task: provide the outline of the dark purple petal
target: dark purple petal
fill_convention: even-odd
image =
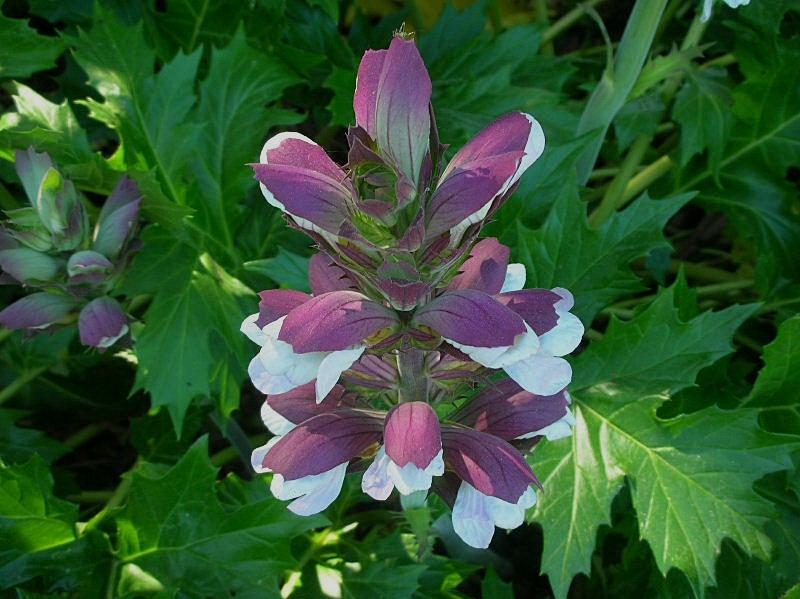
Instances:
[[[48,255],[29,248],[16,248],[12,249],[0,250],[0,268],[19,282],[49,281],[55,277],[63,263]]]
[[[540,125],[531,117],[523,113],[510,113],[498,119],[483,130],[458,152],[445,169],[435,192],[430,201],[428,212],[428,233],[430,237],[441,234],[474,214],[504,194],[516,183],[527,168],[540,156],[544,146],[544,138]]]
[[[383,417],[349,409],[342,409],[317,415],[307,420],[282,437],[267,454],[262,463],[264,467],[282,475],[287,481],[325,472],[358,456],[372,445],[380,440],[383,426]]]
[[[319,252],[310,258],[309,269],[309,280],[313,295],[320,295],[323,293],[340,290],[352,290],[355,286],[353,282],[348,276],[347,273],[332,260],[331,257],[323,252]]]
[[[283,323],[279,336],[280,340],[290,343],[296,353],[343,350],[360,344],[369,337],[388,327],[395,326],[398,322],[397,316],[394,312],[356,292],[350,291],[334,291],[314,297],[290,312]]]
[[[69,314],[76,306],[75,300],[66,296],[56,295],[44,292],[39,292],[22,298],[0,311],[0,324],[9,329],[33,329],[44,328],[61,320]]]
[[[67,263],[67,270],[71,283],[90,283],[95,284],[103,281],[113,269],[113,264],[103,255],[97,252],[89,250],[77,252],[70,257]]]
[[[101,209],[94,241],[93,249],[109,258],[116,257],[130,237],[137,223],[142,199],[142,195],[137,184],[127,177],[123,177],[112,192]]]
[[[538,396],[524,390],[514,380],[506,379],[496,384],[492,384],[476,396],[463,408],[452,414],[451,418],[475,429],[507,440],[511,440],[534,431],[540,430],[557,421],[566,414],[569,404],[565,391],[549,396]]]
[[[353,104],[357,125],[366,131],[374,141],[377,137],[376,123],[378,91],[382,72],[388,52],[387,50],[367,50],[362,57],[358,70]]]
[[[542,289],[524,289],[519,291],[503,293],[495,296],[498,301],[521,316],[534,331],[537,335],[541,335],[555,327],[558,321],[558,316],[555,305],[562,297],[553,291]]]
[[[409,179],[415,187],[418,183],[424,158],[428,154],[431,123],[429,109],[431,94],[431,82],[423,61],[413,41],[395,37],[387,51],[366,53],[359,68],[354,105],[357,124],[366,130],[377,143],[381,153],[396,164],[399,171]]]
[[[526,331],[522,318],[485,293],[475,290],[466,289],[446,293],[419,309],[412,320],[414,324],[427,326],[445,338],[460,344],[479,347],[497,347],[513,345],[516,336]]]
[[[255,324],[259,327],[262,328],[268,324],[286,315],[292,310],[310,299],[309,295],[300,291],[285,289],[276,289],[263,291],[259,293],[260,300],[259,305],[259,317]]]
[[[509,248],[494,238],[487,238],[479,241],[473,248],[469,257],[462,266],[458,275],[451,280],[448,288],[452,290],[463,289],[477,289],[491,295],[499,293],[504,283],[510,252]]]
[[[344,396],[345,388],[337,384],[326,397],[325,401],[320,403],[316,402],[315,382],[313,381],[285,393],[266,396],[266,403],[276,412],[294,424],[299,424],[319,414],[329,412],[342,406],[350,405],[350,400]]]
[[[513,158],[503,157],[492,157],[482,161],[480,165],[472,168],[465,167],[456,171],[449,177],[441,181],[429,202],[427,209],[427,233],[429,238],[442,234],[480,210],[500,194],[504,184],[516,173],[516,164],[523,154],[519,154]]]
[[[294,216],[307,221],[328,232],[338,234],[340,227],[347,218],[346,206],[351,197],[349,189],[340,182],[315,171],[300,167],[266,164],[255,164],[253,168],[257,179],[267,190],[274,200],[270,202]]]
[[[384,445],[387,454],[395,464],[402,467],[410,462],[422,469],[426,468],[442,449],[440,427],[438,417],[432,408],[426,403],[417,401],[413,402],[402,403],[393,409],[386,419],[384,431]]]
[[[540,485],[525,459],[518,450],[504,440],[489,434],[461,427],[445,426],[442,429],[442,441],[444,449],[444,458],[448,467],[455,471],[458,476],[470,484],[483,494],[493,496],[511,503],[516,503],[531,483]]]
[[[82,309],[79,318],[79,326],[80,340],[83,345],[101,348],[109,347],[128,331],[127,318],[119,303],[110,297],[102,297],[93,300]]]

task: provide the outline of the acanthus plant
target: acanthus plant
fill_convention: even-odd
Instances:
[[[241,330],[262,348],[248,367],[253,384],[267,396],[261,414],[274,438],[253,452],[252,463],[256,472],[272,472],[271,492],[297,514],[310,515],[325,509],[337,498],[347,472],[362,472],[362,490],[377,500],[387,499],[394,488],[404,496],[433,490],[452,506],[454,531],[470,546],[488,547],[496,526],[511,529],[523,523],[525,511],[535,504],[539,483],[523,453],[544,438],[569,436],[573,422],[567,390],[572,371],[563,356],[577,348],[585,329],[570,311],[574,300],[566,289],[524,289],[525,266],[509,263],[509,249],[493,238],[477,239],[483,224],[513,193],[522,174],[541,156],[546,142],[542,129],[532,115],[509,113],[488,126],[445,163],[432,111],[430,79],[414,41],[398,34],[386,50],[366,52],[359,67],[354,103],[356,125],[348,130],[349,152],[346,168],[336,164],[318,144],[298,133],[281,133],[267,141],[253,170],[268,203],[284,212],[290,225],[310,235],[320,250],[311,260],[309,274],[312,295],[290,290],[270,290],[260,293],[259,311],[246,319]]]
[[[0,226],[0,283],[21,286],[30,293],[0,311],[0,324],[11,330],[25,330],[31,333],[50,331],[77,323],[81,344],[104,351],[129,334],[129,320],[121,304],[113,297],[118,280],[136,247],[132,240],[136,230],[142,197],[135,182],[123,176],[101,208],[96,224],[92,227],[87,209],[72,182],[63,177],[47,154],[35,152],[32,148],[16,154],[16,168],[30,205],[7,211],[8,220]]]

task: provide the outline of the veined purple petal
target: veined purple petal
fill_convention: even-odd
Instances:
[[[349,398],[345,397],[345,389],[340,385],[335,385],[324,402],[316,403],[315,383],[313,381],[285,393],[268,395],[265,402],[271,409],[287,420],[296,425],[301,423],[316,415],[329,412],[342,406],[346,406],[352,403]]]
[[[384,443],[387,455],[401,468],[407,464],[411,463],[421,469],[427,468],[442,449],[441,435],[438,417],[430,405],[424,402],[417,401],[398,404],[387,416],[384,432]]]
[[[94,240],[93,249],[109,258],[113,258],[117,256],[132,233],[137,223],[142,196],[137,184],[127,177],[123,177],[114,189],[103,206],[100,213]]]
[[[64,263],[46,254],[29,248],[16,248],[0,250],[0,267],[5,272],[21,283],[40,281],[49,281],[57,275],[59,268]]]
[[[334,262],[330,256],[323,252],[319,252],[311,257],[309,264],[309,280],[312,292],[315,296],[328,292],[342,290],[352,290],[355,286],[353,282],[348,276],[346,272]]]
[[[463,264],[458,275],[452,279],[448,287],[452,290],[463,289],[476,289],[491,295],[499,293],[505,281],[510,253],[510,249],[494,238],[487,238],[479,241],[473,248],[469,257]]]
[[[417,311],[412,322],[416,324],[428,327],[443,337],[463,345],[478,347],[505,347],[513,345],[516,336],[526,331],[525,325],[521,317],[498,302],[484,292],[470,289],[446,292]]]
[[[259,293],[260,300],[259,305],[259,316],[255,324],[260,328],[286,315],[295,308],[306,302],[310,299],[309,295],[299,291],[287,289],[277,289],[273,290],[266,290]]]
[[[360,455],[369,447],[380,440],[384,418],[350,409],[341,409],[317,415],[304,422],[288,433],[270,449],[263,461],[262,466],[282,475],[287,481],[325,472]]]
[[[63,319],[76,307],[76,302],[72,298],[45,292],[39,292],[24,297],[0,311],[0,324],[11,330],[24,329],[42,329]]]
[[[342,376],[342,381],[357,386],[381,389],[389,389],[395,387],[398,376],[396,366],[390,364],[383,360],[380,356],[369,354],[363,356]]]
[[[261,164],[252,165],[263,194],[270,204],[290,214],[301,228],[326,232],[336,235],[347,218],[347,205],[353,194],[343,170],[330,159],[321,147],[308,138],[298,133],[285,132],[277,135],[267,141],[260,155]]]
[[[422,164],[429,151],[430,130],[431,124],[429,109],[431,94],[431,82],[423,61],[413,41],[395,37],[386,51],[367,52],[360,65],[354,102],[357,124],[366,130],[377,143],[382,154],[392,160],[415,187],[419,181]]]
[[[354,291],[335,291],[316,296],[294,309],[287,315],[280,332],[279,339],[292,345],[295,352],[299,353],[342,350],[360,344],[369,337],[388,327],[396,326],[398,318],[394,312]]]
[[[95,251],[85,250],[73,254],[69,259],[67,263],[67,272],[72,283],[98,283],[104,280],[113,268],[113,264],[103,255]]]
[[[451,416],[456,420],[479,431],[491,434],[506,440],[510,440],[547,427],[562,418],[567,412],[569,404],[565,390],[551,396],[539,396],[524,390],[514,380],[506,379],[496,384],[492,384],[472,399],[467,405]]]
[[[504,440],[489,434],[461,427],[445,426],[441,428],[445,462],[461,478],[483,494],[492,496],[511,503],[516,503],[531,484],[540,485],[527,462],[517,449]]]
[[[373,140],[377,138],[377,128],[376,124],[378,91],[380,80],[388,50],[367,50],[364,54],[359,65],[356,81],[356,86],[353,104],[357,125],[364,129]]]
[[[79,318],[79,328],[80,338],[83,345],[101,348],[106,348],[111,346],[128,331],[127,317],[117,301],[108,297],[102,297],[93,300],[81,310]]]
[[[460,224],[478,222],[486,216],[494,200],[507,192],[539,157],[543,151],[545,142],[541,126],[533,117],[524,113],[509,113],[488,126],[459,151],[444,170],[439,185],[430,202],[428,212],[428,233],[431,237],[442,233]]]
[[[529,325],[537,335],[542,335],[555,327],[558,321],[558,314],[556,310],[556,304],[562,300],[561,296],[552,291],[544,289],[524,289],[519,291],[504,293],[495,296],[498,301],[521,316]]]

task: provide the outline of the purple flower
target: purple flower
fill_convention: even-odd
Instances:
[[[356,122],[348,131],[348,164],[341,168],[315,142],[298,133],[280,133],[267,141],[253,170],[267,202],[284,213],[290,225],[306,232],[321,250],[308,264],[311,295],[287,289],[261,292],[258,312],[244,320],[242,331],[262,348],[248,367],[253,384],[267,396],[260,415],[274,437],[253,452],[253,469],[272,473],[271,491],[299,515],[323,511],[339,494],[347,471],[362,472],[362,491],[376,499],[434,491],[452,505],[454,530],[473,547],[488,547],[496,527],[513,528],[524,522],[525,511],[535,504],[538,481],[522,452],[544,439],[553,441],[570,434],[574,422],[566,389],[573,373],[564,356],[579,346],[584,325],[570,311],[574,300],[566,289],[525,289],[525,266],[509,262],[510,250],[495,239],[476,239],[483,224],[513,192],[521,176],[543,153],[545,141],[540,124],[530,115],[514,112],[497,119],[446,161],[433,116],[430,79],[413,41],[395,36],[387,50],[367,51],[359,67],[354,103]],[[465,402],[477,384],[494,381]],[[496,372],[503,371],[509,378],[497,381]]]

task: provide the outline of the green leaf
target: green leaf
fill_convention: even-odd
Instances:
[[[247,262],[243,265],[246,270],[266,276],[281,287],[289,288],[307,292],[310,291],[308,277],[309,259],[286,250],[280,247],[277,255],[271,258]]]
[[[35,429],[18,427],[14,424],[25,414],[16,410],[0,409],[0,457],[5,463],[15,464],[29,460],[34,454],[38,455],[47,463],[51,463],[65,453],[65,448],[59,443],[42,432]]]
[[[89,82],[103,97],[104,103],[91,99],[84,101],[93,117],[119,132],[125,165],[130,169],[146,172],[155,167],[167,195],[173,202],[183,203],[186,193],[185,187],[181,185],[183,169],[195,150],[197,126],[186,120],[196,100],[192,91],[200,55],[199,51],[189,55],[180,54],[154,75],[155,55],[144,42],[141,23],[134,26],[125,26],[118,22],[112,14],[97,7],[90,32],[81,31],[74,41],[76,60],[89,76]]]
[[[250,497],[249,501],[228,500],[223,506],[215,488],[217,470],[210,462],[206,437],[197,441],[176,466],[167,471],[144,464],[132,471],[130,493],[127,503],[116,519],[119,532],[119,559],[128,564],[135,564],[152,580],[157,581],[172,594],[179,592],[192,596],[278,597],[280,577],[294,562],[290,549],[292,538],[325,522],[322,517],[300,518],[288,511],[282,503],[264,495],[260,500]],[[265,487],[263,478],[253,482],[248,486]]]
[[[641,96],[626,103],[619,111],[614,118],[614,129],[620,150],[626,149],[640,135],[653,136],[656,132],[665,109],[664,103],[658,94],[653,93]]]
[[[78,596],[98,596],[104,585],[109,570],[110,554],[107,540],[99,533],[78,537],[75,527],[78,513],[76,506],[53,495],[53,481],[47,466],[39,456],[34,456],[27,463],[16,466],[0,465],[0,538],[4,539],[0,552],[0,588],[6,589],[17,586],[33,578],[43,579],[59,590],[79,590]]]
[[[733,118],[730,137],[721,154],[718,174],[702,160],[695,160],[678,174],[675,185],[678,191],[699,190],[698,199],[705,207],[727,213],[741,237],[755,244],[758,263],[756,271],[761,285],[770,289],[783,279],[800,280],[800,237],[796,233],[800,223],[796,185],[787,180],[787,170],[800,163],[800,71],[796,68],[800,60],[800,43],[797,38],[787,39],[764,30],[736,24],[736,58],[746,81],[734,90]]]
[[[60,104],[52,103],[27,86],[17,83],[13,99],[17,112],[9,112],[0,117],[0,153],[8,160],[14,160],[13,150],[24,150],[31,146],[48,153],[62,172],[80,188],[89,191],[109,193],[119,178],[119,173],[114,172],[102,156],[91,149],[86,132],[80,126],[69,104],[65,101]]]
[[[760,372],[751,393],[743,405],[762,408],[763,420],[772,431],[800,434],[800,316],[795,316],[781,323],[776,339],[764,348],[764,367]]]
[[[602,339],[591,344],[574,362],[574,377],[570,389],[580,389],[607,382],[629,389],[645,392],[678,391],[693,384],[699,371],[733,350],[731,340],[734,333],[745,320],[756,312],[758,305],[732,306],[717,312],[706,312],[688,320],[683,320],[676,305],[681,300],[674,286],[660,292],[652,303],[627,323],[613,318]]]
[[[200,101],[193,117],[202,126],[196,153],[192,161],[192,169],[197,179],[199,202],[195,202],[204,229],[209,236],[220,239],[228,247],[234,247],[233,223],[240,218],[239,204],[248,188],[254,185],[252,170],[245,163],[255,162],[272,126],[298,123],[299,119],[295,113],[267,107],[281,97],[283,90],[299,80],[276,58],[254,50],[247,45],[244,33],[240,28],[227,48],[213,50],[208,75],[200,85]]]
[[[563,190],[542,227],[534,231],[518,224],[518,259],[526,265],[528,278],[525,286],[549,288],[560,286],[569,289],[575,296],[575,312],[586,324],[590,323],[598,311],[618,298],[628,295],[643,288],[641,281],[629,268],[630,262],[647,254],[655,248],[669,247],[661,232],[665,224],[690,198],[690,194],[652,201],[646,194],[635,201],[624,211],[616,213],[598,229],[590,229],[586,218],[585,205],[578,197],[573,173],[569,179],[562,182]]]
[[[374,561],[360,564],[361,568],[354,572],[347,569],[342,569],[341,591],[343,597],[355,599],[371,599],[378,595],[394,599],[411,598],[419,587],[419,577],[427,568],[423,565],[399,565],[384,561]]]
[[[232,4],[223,0],[176,0],[166,3],[165,9],[159,9],[155,3],[148,3],[145,15],[145,26],[154,42],[158,54],[162,59],[169,60],[180,50],[189,53],[204,44],[212,43],[217,46],[226,45],[234,34],[248,5],[239,3]]]
[[[338,67],[334,67],[331,73],[324,83],[324,87],[333,91],[333,97],[327,107],[331,114],[331,124],[345,127],[355,122],[355,116],[352,101],[352,97],[354,93],[356,80],[356,71]]]
[[[515,595],[511,584],[504,581],[498,576],[494,568],[489,566],[486,571],[481,586],[481,592],[483,597],[490,597],[494,599],[514,599]]]
[[[716,69],[712,68],[690,73],[688,79],[677,95],[671,116],[681,127],[680,150],[680,161],[683,166],[695,155],[708,148],[709,156],[709,164],[713,173],[718,171],[724,148],[730,133],[732,96],[727,81],[727,74],[724,69]]]
[[[543,444],[534,451],[531,461],[546,490],[533,517],[544,527],[545,542],[542,569],[549,577],[557,598],[565,596],[575,573],[588,573],[596,528],[609,521],[610,504],[627,476],[642,536],[649,544],[662,575],[676,567],[686,574],[697,591],[715,582],[714,566],[723,538],[730,538],[749,554],[768,561],[772,545],[761,527],[775,514],[770,504],[753,491],[752,484],[763,475],[791,467],[790,453],[798,447],[790,438],[763,432],[757,424],[758,410],[746,409],[729,412],[713,407],[669,420],[658,419],[655,411],[667,397],[659,395],[644,396],[608,385],[575,395],[574,406],[577,423],[571,439]]]
[[[56,60],[63,50],[63,43],[60,38],[41,35],[27,25],[26,21],[19,19],[10,19],[0,13],[0,78],[25,78],[38,71],[44,70],[54,67]]]

